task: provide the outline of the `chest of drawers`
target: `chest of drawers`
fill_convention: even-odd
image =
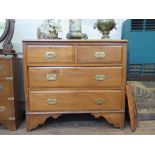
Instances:
[[[4,124],[8,129],[12,130],[16,130],[17,127],[19,123],[20,118],[24,111],[24,100],[23,73],[23,68],[22,59],[20,58],[15,58],[8,56],[2,56],[1,54],[0,61],[0,123]]]
[[[25,86],[26,108],[26,119],[27,131],[30,131],[46,121],[47,118],[51,117],[56,118],[63,114],[85,113],[89,113],[96,117],[96,118],[101,117],[105,118],[108,122],[116,127],[124,128],[125,97],[126,73],[126,41],[120,40],[115,41],[113,40],[54,40],[50,41],[36,40],[26,40],[28,41],[23,41],[24,57]]]

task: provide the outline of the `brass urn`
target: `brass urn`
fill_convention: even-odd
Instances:
[[[112,31],[115,27],[116,30],[116,24],[114,19],[98,19],[96,23],[94,24],[93,28],[96,29],[96,28],[101,32],[103,36],[102,39],[108,39],[111,37],[109,36],[111,29]]]

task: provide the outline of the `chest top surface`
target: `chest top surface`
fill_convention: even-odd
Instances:
[[[49,39],[45,40],[39,39],[41,40],[23,40],[23,43],[31,44],[31,43],[35,44],[36,43],[110,43],[125,44],[129,41],[125,40],[120,40],[106,39],[98,39],[94,40],[96,39],[92,40],[94,39],[90,40],[81,40],[73,39],[69,39],[65,40],[67,39],[62,39],[48,40]]]

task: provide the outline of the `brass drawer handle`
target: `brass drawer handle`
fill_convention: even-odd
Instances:
[[[46,51],[45,56],[47,59],[52,59],[56,58],[56,53],[54,52],[47,52]]]
[[[0,106],[0,112],[4,112],[6,110],[5,106]]]
[[[95,103],[98,105],[101,105],[105,103],[105,99],[100,98],[96,98],[98,99],[95,99]]]
[[[13,80],[13,77],[7,77],[4,79],[9,80]]]
[[[0,85],[0,92],[4,91],[4,87]]]
[[[0,65],[0,71],[4,70],[3,69],[3,65]]]
[[[47,80],[50,81],[55,81],[57,79],[57,75],[55,74],[47,74],[46,77]]]
[[[95,77],[96,81],[101,81],[105,80],[105,75],[96,75]]]
[[[95,53],[95,57],[99,59],[101,59],[105,57],[106,56],[105,52],[103,52],[99,51]]]
[[[47,102],[49,105],[53,105],[57,104],[58,100],[57,102],[57,99],[48,99]]]

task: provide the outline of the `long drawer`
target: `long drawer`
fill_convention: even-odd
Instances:
[[[5,81],[1,80],[0,81],[0,98],[12,97],[13,96],[12,85],[12,81],[7,81],[3,80]]]
[[[65,87],[70,87],[68,88],[75,87],[93,87],[104,88],[108,87],[113,88],[121,88],[122,84],[122,67],[29,67],[29,87],[32,88],[46,88]]]
[[[100,63],[104,64],[103,63],[107,64],[114,63],[122,63],[122,46],[78,46],[77,49],[77,59],[78,63]]]
[[[13,116],[14,115],[13,106],[13,104],[14,106],[13,101],[0,100],[0,120],[5,118],[8,117]]]
[[[48,46],[44,45],[44,46],[42,45],[38,46],[38,45],[36,46],[34,45],[30,46],[30,44],[27,48],[27,62],[30,63],[38,63],[36,62],[44,63],[48,63],[52,64],[53,63],[74,63],[74,47],[72,46],[54,46],[46,45]]]
[[[29,91],[29,95],[30,111],[33,112],[38,112],[67,111],[89,111],[94,110],[92,111],[99,110],[99,111],[106,110],[121,110],[123,109],[122,92],[118,90],[109,91],[103,90],[92,90],[70,91],[64,90],[66,91]]]

